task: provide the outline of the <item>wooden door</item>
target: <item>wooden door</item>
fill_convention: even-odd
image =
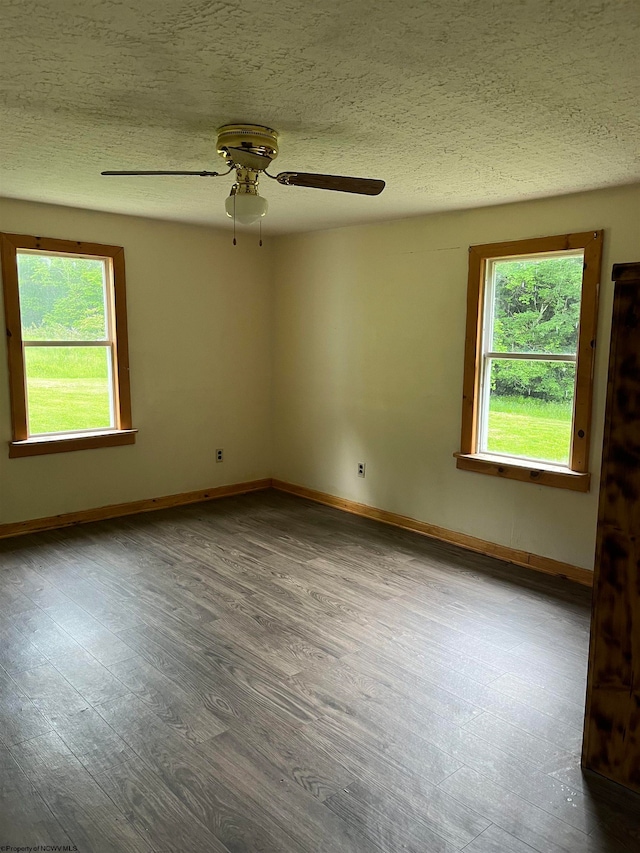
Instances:
[[[615,290],[598,524],[583,756],[583,766],[636,791],[640,791],[640,263],[614,265]]]

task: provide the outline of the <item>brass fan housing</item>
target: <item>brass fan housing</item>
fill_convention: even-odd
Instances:
[[[250,152],[274,160],[278,154],[278,133],[274,130],[265,126],[249,124],[229,124],[219,127],[217,141],[217,153],[225,159],[232,159],[229,154],[228,149],[245,149]]]

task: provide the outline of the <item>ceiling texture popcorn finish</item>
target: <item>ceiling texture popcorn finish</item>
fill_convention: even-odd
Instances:
[[[0,0],[0,195],[116,212],[224,226],[225,182],[171,177],[106,180],[99,175],[104,168],[217,170],[224,165],[216,153],[216,128],[231,122],[251,122],[278,128],[280,135],[279,169],[380,177],[388,183],[383,196],[370,198],[269,185],[269,230],[281,232],[309,230],[518,200],[640,181],[640,4],[635,0],[407,0],[401,4],[378,0],[331,2],[232,0],[56,0]]]

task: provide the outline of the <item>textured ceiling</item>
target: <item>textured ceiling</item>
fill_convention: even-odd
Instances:
[[[475,206],[640,181],[640,2],[636,0],[393,0],[282,0],[278,4],[254,0],[0,0],[0,195],[89,208],[218,225],[228,224],[223,206],[232,178],[101,178],[101,169],[215,169],[221,164],[215,153],[216,127],[235,120],[269,125],[282,132],[277,170],[317,171],[386,179],[387,189],[374,199],[279,185],[264,178],[260,188],[271,204],[265,227],[276,232],[312,229]]]

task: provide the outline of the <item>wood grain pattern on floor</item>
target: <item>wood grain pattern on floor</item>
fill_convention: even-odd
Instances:
[[[206,850],[218,853],[597,853],[640,852],[640,798],[592,774],[583,774],[579,767],[590,612],[589,589],[273,491],[5,540],[0,550],[0,846],[75,845],[81,853]]]

